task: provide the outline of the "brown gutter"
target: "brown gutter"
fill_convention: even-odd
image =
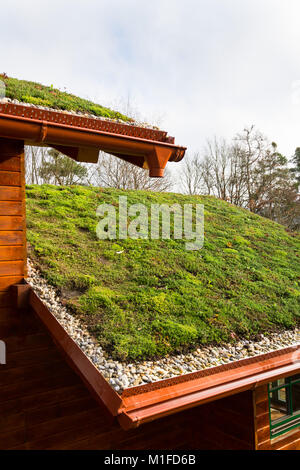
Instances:
[[[0,137],[23,140],[26,144],[37,145],[45,145],[64,148],[66,154],[77,160],[96,163],[98,159],[98,154],[100,150],[117,156],[145,168],[149,168],[149,175],[153,177],[162,177],[167,161],[180,161],[184,156],[186,148],[175,145],[172,139],[167,137],[165,133],[159,134],[160,140],[153,140],[157,137],[156,131],[117,123],[115,124],[95,119],[79,117],[50,111],[46,111],[18,105],[6,104],[0,104]]]
[[[118,417],[119,422],[124,429],[129,429],[154,420],[212,401],[250,389],[269,382],[275,379],[292,375],[300,371],[300,346],[295,346],[246,359],[202,370],[195,373],[187,374],[141,386],[125,389],[121,396],[112,388],[102,375],[60,324],[48,308],[38,297],[27,283],[13,286],[17,293],[18,302],[28,302],[50,333],[55,343],[63,353],[67,361],[79,375],[98,402],[104,404],[111,414]]]
[[[124,409],[119,418],[120,424],[126,429],[137,427],[141,424],[212,401],[247,390],[271,381],[275,378],[280,378],[295,374],[300,368],[300,347],[297,346],[258,356],[222,366],[208,369],[195,374],[188,374],[180,377],[177,384],[177,378],[155,383],[156,389],[151,391],[151,385],[144,387],[144,392],[138,389],[143,387],[125,390],[122,396]]]
[[[92,116],[87,117],[83,115],[73,114],[52,109],[45,110],[40,108],[33,107],[29,105],[25,106],[21,104],[5,103],[0,103],[0,113],[27,118],[31,120],[37,120],[50,123],[60,123],[68,126],[86,128],[118,134],[122,134],[126,136],[132,136],[157,141],[166,142],[174,144],[174,137],[167,136],[167,132],[157,129],[135,125],[134,123],[131,124],[120,121],[114,121],[102,119],[98,119]]]

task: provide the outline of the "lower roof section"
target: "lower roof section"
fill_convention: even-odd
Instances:
[[[24,302],[24,290],[27,290],[26,300],[47,328],[57,346],[62,352],[68,362],[80,376],[94,397],[106,406],[110,413],[117,418],[124,429],[129,429],[154,420],[212,401],[248,390],[280,378],[300,373],[300,345],[289,347],[269,353],[184,375],[146,385],[131,388],[126,390],[120,395],[112,388],[99,371],[68,334],[48,308],[37,296],[27,283],[14,286],[15,294],[20,301]]]

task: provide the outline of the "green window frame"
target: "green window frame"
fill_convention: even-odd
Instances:
[[[270,430],[271,438],[279,436],[297,427],[300,427],[300,374],[294,376],[282,379],[280,379],[268,384],[269,420],[270,418]]]

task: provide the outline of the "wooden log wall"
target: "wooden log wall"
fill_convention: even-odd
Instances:
[[[25,182],[24,159],[24,147],[23,142],[0,139],[0,322],[2,309],[10,306],[11,302],[9,291],[10,286],[14,284],[22,281],[26,273],[26,230],[25,207]]]
[[[107,450],[152,449],[183,450],[204,449],[246,449],[253,448],[254,429],[253,424],[252,394],[247,392],[173,415],[125,432],[120,426],[93,398],[81,380],[65,361],[41,322],[32,311],[7,311],[0,324],[0,337],[5,341],[7,349],[7,364],[0,366],[0,449],[102,449]]]
[[[268,403],[268,385],[264,385],[257,388],[254,394],[255,429],[255,433],[256,449],[261,450],[300,450],[300,427],[285,433],[275,438],[270,438],[269,406]]]

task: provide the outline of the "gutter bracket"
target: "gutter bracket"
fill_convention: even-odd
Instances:
[[[46,139],[48,131],[47,121],[46,123],[46,121],[42,121],[41,131],[40,134],[39,141],[43,143]]]

